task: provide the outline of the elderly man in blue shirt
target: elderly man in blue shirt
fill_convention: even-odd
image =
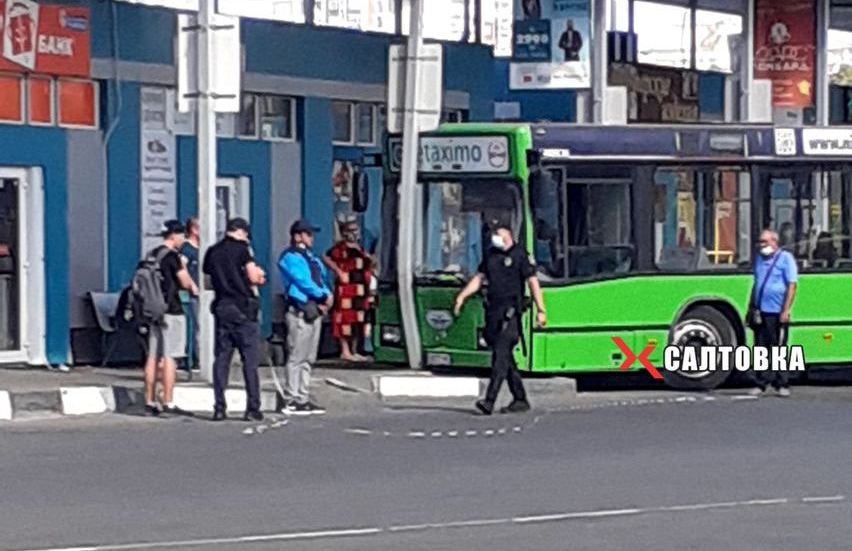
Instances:
[[[310,400],[309,388],[312,366],[316,362],[322,327],[322,320],[333,305],[333,293],[326,284],[327,276],[325,265],[313,252],[314,234],[320,230],[304,220],[299,220],[290,227],[291,246],[282,253],[278,263],[284,287],[287,304],[286,315],[288,356],[285,369],[287,380],[285,390],[286,397],[285,413],[293,415],[312,415],[325,413],[324,409]]]
[[[751,301],[759,312],[759,323],[754,327],[755,337],[755,346],[785,346],[787,339],[787,327],[790,321],[792,308],[797,289],[798,273],[796,259],[790,252],[779,248],[779,236],[775,231],[765,230],[761,234],[759,242],[759,256],[755,262],[755,278]],[[769,371],[755,372],[756,387],[749,392],[757,397],[767,391],[769,386],[774,387],[780,397],[789,397],[790,393],[786,371]]]

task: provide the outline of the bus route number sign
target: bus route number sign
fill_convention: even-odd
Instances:
[[[420,138],[418,157],[418,171],[424,173],[508,173],[511,166],[509,152],[509,141],[507,136],[425,136]],[[400,138],[392,138],[389,142],[389,167],[392,172],[400,172],[402,163],[402,144]]]

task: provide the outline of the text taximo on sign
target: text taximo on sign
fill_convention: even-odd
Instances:
[[[769,347],[725,346],[681,347],[670,345],[664,349],[664,369],[671,371],[690,372],[713,371],[766,371],[797,372],[805,370],[805,360],[802,346],[775,346]]]

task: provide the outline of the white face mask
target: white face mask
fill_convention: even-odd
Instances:
[[[768,256],[772,255],[774,251],[773,247],[769,245],[765,245],[760,249],[760,253],[764,256]]]
[[[498,234],[491,234],[491,242],[492,246],[498,249],[503,250],[505,249],[505,244],[503,238]]]

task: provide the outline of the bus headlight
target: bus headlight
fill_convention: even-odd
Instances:
[[[402,332],[400,327],[395,325],[382,325],[381,332],[381,344],[386,345],[400,345],[402,341]]]

